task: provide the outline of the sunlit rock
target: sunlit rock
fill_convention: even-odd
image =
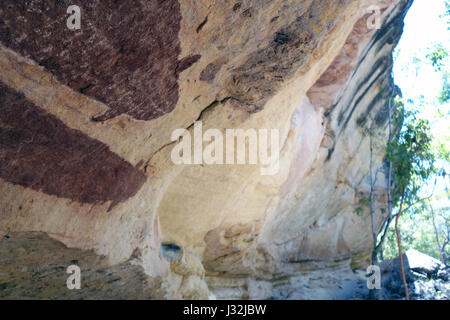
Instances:
[[[368,197],[370,156],[373,161],[373,172],[377,172],[375,228],[378,232],[386,216],[386,181],[383,169],[387,134],[387,100],[397,91],[391,78],[392,52],[401,35],[404,17],[412,0],[314,0],[212,1],[207,0],[133,1],[79,0],[82,15],[80,30],[66,28],[68,1],[32,1],[27,9],[14,0],[0,2],[0,214],[1,248],[8,248],[0,261],[0,286],[9,283],[1,297],[18,297],[26,291],[35,298],[72,298],[55,289],[51,274],[43,273],[38,277],[16,274],[16,254],[39,265],[50,259],[61,265],[61,272],[71,260],[79,260],[81,271],[112,268],[139,269],[147,278],[145,296],[137,294],[134,282],[118,291],[108,291],[111,286],[103,285],[94,297],[135,298],[159,297],[180,299],[229,298],[269,299],[353,298],[358,287],[365,285],[365,273],[372,251],[371,219],[367,208],[361,208],[360,200]],[[194,136],[195,121],[202,121],[203,129],[279,130],[279,170],[273,175],[261,175],[261,163],[239,165],[175,164],[170,157],[175,143],[170,137],[176,129],[185,129]],[[72,256],[96,255],[102,258],[102,265],[59,255],[66,251]],[[374,132],[374,152],[370,155],[368,131]],[[24,236],[15,242],[7,235],[17,232]],[[29,250],[38,250],[42,257],[30,255]],[[27,237],[27,233],[39,231],[39,237]]]

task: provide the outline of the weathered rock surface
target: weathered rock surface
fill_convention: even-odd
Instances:
[[[405,253],[408,260],[409,266],[413,271],[424,274],[428,276],[437,275],[440,271],[445,269],[445,265],[440,261],[424,254],[414,249],[410,249]]]
[[[114,266],[109,266],[107,260],[91,251],[83,251],[76,249],[68,248],[59,242],[40,232],[29,232],[23,233],[19,232],[6,235],[0,239],[0,263],[1,267],[0,280],[0,299],[115,299],[119,298],[128,299],[164,299],[165,293],[161,286],[161,278],[149,278],[143,271],[135,253],[128,261]],[[78,265],[82,271],[81,280],[83,290],[68,290],[66,283],[69,276],[66,272],[69,265]]]
[[[408,250],[403,256],[406,280],[410,299],[417,300],[450,300],[450,269],[435,259],[415,250]],[[400,299],[405,299],[405,293],[400,270],[400,263],[398,257],[394,259],[385,261],[380,264],[381,274],[381,288],[378,294],[378,298],[387,300]]]
[[[242,298],[325,299],[354,297],[355,283],[360,284],[369,265],[372,242],[370,217],[367,210],[357,210],[369,191],[369,130],[375,132],[373,163],[378,174],[376,193],[376,229],[382,226],[385,204],[383,165],[384,149],[387,139],[387,101],[395,89],[391,78],[392,52],[400,36],[410,0],[271,0],[251,1],[171,0],[77,1],[82,11],[81,29],[73,31],[66,27],[68,1],[11,1],[0,2],[0,229],[1,235],[0,298]],[[272,176],[261,175],[259,165],[176,165],[171,161],[172,131],[182,127],[192,132],[195,120],[201,120],[205,129],[278,129],[280,133],[280,171]],[[64,268],[74,260],[79,261],[86,281],[79,293],[67,292]],[[376,4],[380,9],[381,29],[369,28],[368,21],[374,16],[366,9]]]

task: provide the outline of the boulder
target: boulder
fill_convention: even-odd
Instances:
[[[436,275],[437,277],[438,272],[441,272],[441,275],[444,275],[445,265],[438,260],[420,252],[414,249],[410,249],[405,253],[409,264],[410,269],[417,272],[426,274],[428,276]]]

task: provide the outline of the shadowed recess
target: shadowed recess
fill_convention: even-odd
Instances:
[[[147,1],[131,0],[79,0],[74,3],[70,0],[49,0],[31,1],[1,0],[0,5],[0,40],[4,45],[37,62],[55,75],[59,81],[79,92],[104,103],[110,108],[107,112],[92,119],[100,122],[125,113],[138,120],[152,120],[172,111],[175,107],[179,97],[177,80],[180,73],[198,60],[201,56],[195,55],[178,60],[181,51],[178,37],[181,17],[180,6],[177,0],[151,0]],[[77,4],[81,9],[81,30],[69,30],[65,24],[70,15],[66,11],[69,5]]]
[[[0,177],[12,183],[60,197],[67,198],[84,203],[92,203],[112,201],[111,207],[135,195],[146,180],[146,176],[140,171],[114,153],[109,150],[108,146],[90,137],[79,131],[68,128],[63,122],[26,99],[23,94],[16,92],[0,82]]]

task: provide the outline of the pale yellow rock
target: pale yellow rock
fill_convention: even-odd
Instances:
[[[43,232],[71,247],[106,256],[109,266],[127,262],[138,248],[141,256],[132,263],[140,265],[148,276],[164,278],[165,297],[171,299],[242,298],[260,299],[277,298],[324,298],[347,297],[338,290],[346,282],[362,278],[352,273],[352,269],[364,269],[370,262],[372,243],[370,217],[366,209],[358,215],[359,201],[369,193],[369,142],[366,128],[373,125],[378,135],[373,156],[374,171],[382,167],[387,136],[386,118],[380,122],[388,96],[377,97],[381,91],[391,91],[393,85],[390,76],[393,47],[400,36],[393,31],[401,28],[401,12],[410,2],[405,0],[383,0],[307,1],[285,0],[243,1],[235,14],[236,1],[180,0],[182,20],[179,36],[181,48],[180,58],[198,54],[202,57],[179,76],[179,100],[173,111],[151,121],[143,121],[124,115],[102,122],[91,122],[91,118],[107,109],[104,104],[70,89],[34,62],[0,45],[0,80],[63,122],[67,127],[78,130],[108,146],[110,150],[146,173],[147,180],[136,195],[108,210],[111,203],[84,204],[15,185],[0,179],[0,231]],[[258,165],[175,165],[170,158],[175,142],[170,139],[175,129],[186,128],[192,134],[195,120],[202,120],[203,129],[278,129],[280,133],[280,170],[276,175],[263,176]],[[384,177],[380,173],[376,187],[376,230],[381,227],[386,199]],[[285,53],[277,51],[273,38],[284,29],[295,32],[297,44]],[[390,29],[366,30],[367,8],[373,5],[380,6],[382,25],[391,25]],[[181,256],[172,262],[160,252],[161,243],[174,244],[181,248]],[[220,66],[211,80],[200,80],[202,72],[210,65]],[[309,289],[300,294],[297,289],[316,286],[318,290]],[[295,29],[297,18],[301,21],[302,30]]]

